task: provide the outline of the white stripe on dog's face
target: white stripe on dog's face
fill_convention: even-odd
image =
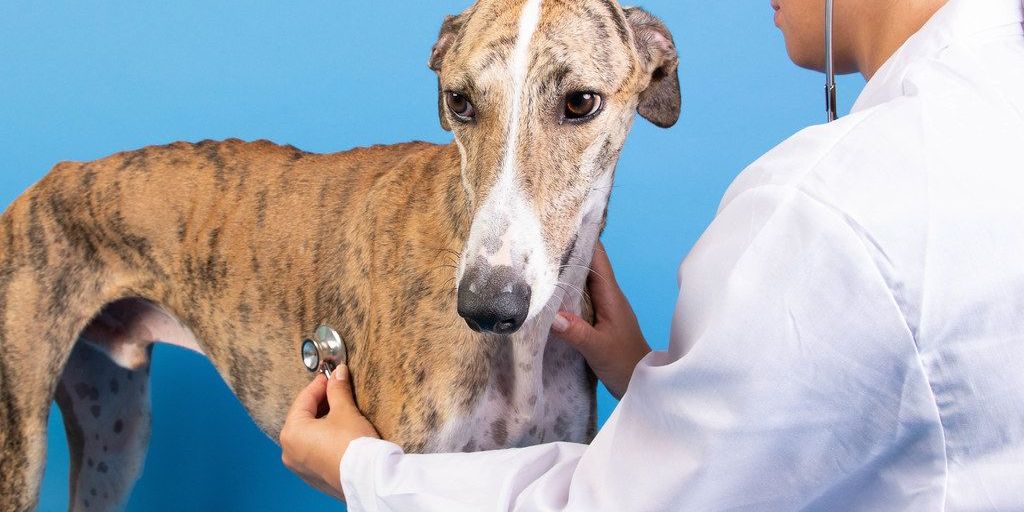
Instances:
[[[546,254],[539,223],[529,199],[525,197],[517,179],[519,164],[518,154],[523,118],[523,107],[530,55],[529,48],[540,19],[542,0],[527,0],[519,17],[517,38],[508,67],[508,92],[511,106],[508,111],[505,130],[506,135],[500,169],[496,180],[474,219],[469,242],[462,261],[471,264],[482,261],[491,267],[510,266],[519,271],[526,282],[536,281],[536,276],[542,273]],[[535,305],[531,304],[531,315]]]
[[[558,285],[567,265],[586,266],[604,217],[617,157],[635,113],[643,75],[621,10],[610,1],[564,2],[528,0],[510,8],[517,0],[480,1],[464,15],[466,26],[445,61],[441,79],[443,89],[464,96],[474,107],[475,116],[467,122],[446,111],[463,159],[463,181],[474,208],[473,224],[459,264],[456,284],[475,293],[487,286],[491,294],[514,289],[517,282],[530,290],[527,321],[537,316],[552,300],[561,300]],[[587,122],[574,122],[564,117],[567,95],[590,91],[602,97],[603,109]],[[497,268],[504,268],[501,277],[510,282],[497,284],[487,275]],[[558,308],[546,308],[551,315]],[[572,282],[580,278],[574,271]]]

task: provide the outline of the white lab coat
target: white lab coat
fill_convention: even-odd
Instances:
[[[523,511],[914,510],[1024,510],[1024,42],[1021,0],[952,0],[900,49],[869,82],[850,115],[833,124],[805,129],[754,163],[729,187],[716,218],[680,267],[680,293],[668,352],[651,353],[637,367],[625,396],[591,445],[561,443],[475,454],[405,455],[395,444],[366,438],[353,442],[342,461],[342,480],[351,511]]]

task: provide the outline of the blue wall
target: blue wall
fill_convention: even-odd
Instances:
[[[0,27],[0,208],[5,206],[59,160],[90,160],[124,149],[177,140],[236,137],[247,139],[265,138],[319,152],[416,139],[443,142],[451,139],[436,122],[435,80],[424,64],[444,14],[461,11],[469,1],[395,2],[211,2],[192,0],[172,2],[92,2],[3,0]],[[722,193],[735,175],[758,156],[800,128],[822,120],[822,78],[818,74],[797,69],[787,59],[768,1],[645,0],[640,4],[661,17],[673,31],[681,53],[684,112],[679,126],[663,131],[639,120],[622,156],[605,239],[622,283],[652,344],[663,349],[676,296],[676,266],[712,218]],[[154,433],[145,470],[128,510],[282,510],[342,508],[308,488],[279,464],[279,449],[256,429],[207,361],[180,349],[157,347],[153,371]],[[63,510],[67,499],[67,450],[58,412],[54,409],[41,510]],[[846,112],[863,83],[858,76],[841,79],[842,110]],[[599,409],[603,421],[615,404],[603,390]]]

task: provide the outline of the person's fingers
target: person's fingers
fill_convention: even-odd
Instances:
[[[327,379],[322,375],[318,374],[315,379],[308,384],[299,394],[294,401],[288,413],[287,418],[315,418],[320,404],[324,400],[327,390]]]
[[[355,406],[349,370],[346,365],[342,364],[335,369],[327,386],[327,398],[332,411],[339,410],[354,409]]]
[[[588,287],[595,312],[598,317],[605,317],[609,315],[610,311],[616,307],[616,302],[621,292],[616,281],[609,258],[602,243],[598,242],[591,265],[591,271],[587,279]]]
[[[594,338],[596,331],[588,322],[578,316],[565,311],[562,311],[557,314],[552,326],[552,330],[562,339],[582,352],[586,355],[586,351]]]
[[[592,270],[598,271],[602,276],[607,278],[610,282],[614,282],[614,272],[607,251],[602,242],[598,240],[595,246],[595,252],[593,257],[591,266]]]

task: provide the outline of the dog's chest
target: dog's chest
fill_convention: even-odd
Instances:
[[[593,394],[582,357],[562,342],[553,340],[542,348],[543,343],[537,343],[535,348],[524,343],[509,364],[492,372],[488,385],[468,411],[450,419],[434,439],[435,451],[474,451],[526,446],[554,441],[587,442],[590,431]]]

